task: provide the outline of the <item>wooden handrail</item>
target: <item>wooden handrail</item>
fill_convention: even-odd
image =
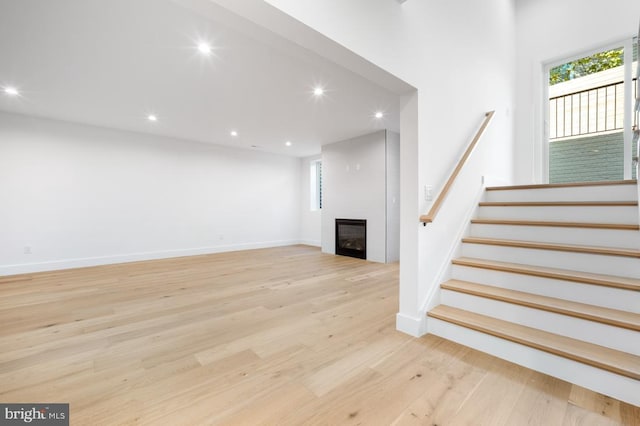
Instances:
[[[473,139],[455,168],[427,214],[420,216],[420,221],[424,223],[424,224],[433,222],[442,205],[459,173],[474,149],[483,133],[494,115],[495,111],[490,111],[485,114],[485,118],[482,124],[476,133]]]

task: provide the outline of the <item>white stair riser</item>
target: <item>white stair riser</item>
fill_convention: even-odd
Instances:
[[[467,257],[548,267],[602,274],[636,278],[640,276],[640,259],[631,257],[616,256],[548,250],[510,247],[482,244],[462,243],[462,256]]]
[[[476,217],[484,219],[494,219],[517,220],[573,222],[602,223],[629,224],[638,224],[638,209],[635,207],[597,207],[593,206],[585,207],[524,207],[483,206],[478,208]]]
[[[559,243],[578,245],[599,246],[636,249],[640,249],[640,231],[584,228],[576,228],[533,226],[480,224],[471,224],[470,229],[470,235],[474,237],[528,241],[538,242]]]
[[[640,332],[565,315],[500,301],[453,291],[442,289],[441,296],[441,304],[454,307],[514,323],[606,347],[634,354],[640,356],[640,347],[637,343],[640,338]]]
[[[465,281],[488,285],[550,297],[637,313],[640,311],[640,291],[636,291],[547,278],[485,269],[458,265],[452,265],[452,278]]]
[[[556,188],[532,189],[500,190],[487,191],[485,201],[498,202],[511,201],[509,202],[520,201],[628,201],[634,201],[638,199],[637,189],[635,185],[606,185],[604,186]]]
[[[640,392],[638,392],[638,381],[633,379],[610,372],[516,343],[430,317],[427,321],[428,332],[441,337],[509,361],[581,386],[640,407]]]

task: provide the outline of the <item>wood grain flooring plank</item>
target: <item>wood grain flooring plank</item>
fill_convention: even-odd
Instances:
[[[5,277],[0,282],[0,398],[1,402],[47,401],[71,403],[71,425],[181,425],[220,424],[323,425],[454,424],[476,418],[536,422],[553,425],[564,406],[562,421],[571,424],[601,420],[617,424],[633,424],[638,408],[616,401],[615,408],[602,411],[602,397],[590,392],[566,395],[567,384],[525,369],[515,369],[510,363],[430,335],[417,339],[395,331],[395,315],[398,309],[398,264],[386,265],[322,253],[316,248],[301,246],[283,247],[159,260]],[[514,384],[519,388],[512,396],[501,389]],[[497,411],[489,416],[481,407]],[[527,418],[527,409],[537,413]]]

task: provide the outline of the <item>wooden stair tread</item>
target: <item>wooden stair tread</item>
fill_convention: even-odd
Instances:
[[[543,221],[519,220],[489,219],[472,219],[470,223],[479,224],[501,225],[524,226],[558,227],[580,228],[601,229],[627,230],[634,231],[640,230],[640,225],[634,224],[597,223],[571,222]]]
[[[561,269],[490,260],[462,257],[451,260],[453,264],[458,265],[507,272],[575,282],[625,289],[630,290],[640,291],[640,279],[636,279],[630,278]]]
[[[638,201],[509,201],[487,202],[479,202],[479,206],[486,207],[606,207],[621,206],[625,207],[632,206],[630,207],[638,206]]]
[[[487,191],[508,190],[531,189],[541,189],[554,188],[575,187],[597,186],[620,185],[636,185],[638,180],[619,180],[617,181],[607,181],[585,182],[560,183],[556,184],[542,184],[520,185],[490,187],[485,188]]]
[[[604,247],[590,246],[575,245],[552,243],[532,242],[528,241],[512,240],[489,238],[467,237],[462,239],[463,243],[481,244],[534,249],[584,253],[591,254],[618,256],[640,258],[640,250]]]
[[[640,331],[640,314],[633,313],[555,298],[481,284],[453,279],[441,284],[441,288],[449,290],[519,305],[593,321],[637,331]]]
[[[451,307],[440,304],[428,312],[428,316],[521,344],[615,373],[635,379],[640,381],[640,357],[627,353],[551,333]]]

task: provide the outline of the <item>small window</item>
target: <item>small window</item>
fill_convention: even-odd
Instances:
[[[319,160],[310,162],[310,207],[311,211],[314,211],[322,209],[322,162]]]

